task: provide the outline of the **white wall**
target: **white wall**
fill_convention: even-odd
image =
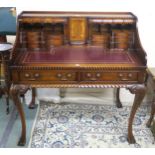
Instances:
[[[17,13],[19,13],[24,10],[47,10],[54,11],[52,10],[65,11],[116,11],[130,11],[137,15],[138,19],[139,19],[138,24],[139,32],[141,41],[144,48],[147,53],[148,61],[148,66],[151,67],[155,67],[155,45],[154,41],[155,31],[155,6],[153,2],[155,0],[142,1],[144,0],[23,0],[25,1],[19,0],[0,0],[0,6],[3,7],[13,6],[17,7]]]

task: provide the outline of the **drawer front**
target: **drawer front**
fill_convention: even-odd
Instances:
[[[68,83],[79,83],[77,82],[84,83],[94,82],[99,83],[113,83],[117,82],[124,83],[134,82],[135,83],[139,82],[143,82],[143,79],[140,78],[144,76],[143,75],[141,72],[137,71],[112,71],[94,70],[82,70],[84,71],[78,70],[31,70],[17,71],[17,70],[12,72],[12,80],[17,83],[40,83],[61,83],[59,84]]]
[[[26,70],[28,71],[18,72],[18,79],[21,81],[39,81],[37,82],[42,81],[75,81],[76,79],[76,73],[75,71],[65,70],[43,70],[45,71]]]
[[[85,71],[87,72],[83,72],[82,75],[82,81],[137,81],[138,79],[138,72],[119,72],[113,71],[115,72],[95,71],[96,72],[92,71]]]

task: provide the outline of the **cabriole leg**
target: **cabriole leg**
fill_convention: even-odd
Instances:
[[[35,107],[35,101],[36,93],[36,89],[34,88],[32,88],[32,99],[29,105],[29,109],[34,109]]]
[[[151,108],[151,114],[149,119],[146,125],[148,126],[146,127],[150,127],[153,119],[154,118],[155,110],[155,96],[154,96]],[[155,92],[154,91],[154,93],[155,93]]]
[[[122,108],[122,104],[120,100],[120,88],[116,88],[116,104],[117,108]]]
[[[65,97],[66,89],[64,88],[60,88],[60,97],[63,98]]]
[[[9,95],[7,93],[6,98],[6,103],[7,109],[6,107],[6,112],[8,115],[10,111],[9,108]]]
[[[129,143],[132,144],[136,143],[135,139],[132,132],[132,126],[134,118],[135,115],[138,108],[142,102],[143,99],[145,95],[146,89],[145,85],[139,85],[141,84],[137,85],[130,86],[126,89],[130,89],[128,90],[133,94],[135,94],[134,102],[132,107],[129,119],[128,128],[128,138],[127,138]]]
[[[21,136],[18,143],[19,146],[24,146],[26,142],[26,126],[25,117],[21,102],[20,101],[20,96],[19,98],[20,94],[20,88],[21,90],[23,86],[19,85],[12,85],[10,89],[10,94],[16,107],[20,117],[22,127]]]

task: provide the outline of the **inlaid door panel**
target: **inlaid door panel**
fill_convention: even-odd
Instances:
[[[69,21],[69,39],[71,44],[84,44],[86,42],[87,32],[87,19],[85,18],[79,18],[73,17],[75,18],[70,18]]]

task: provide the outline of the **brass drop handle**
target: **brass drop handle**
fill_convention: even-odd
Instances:
[[[125,76],[121,73],[120,72],[119,77],[120,77],[122,81],[128,81],[131,77],[132,79],[132,73],[130,73],[126,76]]]
[[[96,77],[98,78],[101,77],[101,73],[96,73]]]
[[[119,73],[119,77],[123,77],[123,74],[121,73]]]
[[[33,78],[29,78],[31,79],[28,79],[28,81],[35,81],[37,79]]]
[[[59,78],[60,78],[61,81],[67,81],[67,78],[65,77],[60,73],[59,72],[56,76]],[[69,72],[66,76],[68,77],[68,78],[72,76]]]
[[[73,74],[69,73],[67,75],[68,78],[72,77],[72,75]]]
[[[94,78],[90,78],[91,81],[96,81],[98,79]]]
[[[35,73],[34,76],[35,78],[39,78],[40,76],[40,74],[39,73]]]
[[[34,81],[36,79],[32,79],[29,77],[31,77],[29,73],[25,73],[24,77],[25,75],[25,78],[29,78],[26,80],[30,81]]]
[[[90,78],[92,76],[91,73],[87,73],[86,76]]]
[[[25,77],[28,78],[30,77],[30,74],[29,73],[25,73]]]
[[[128,76],[130,78],[132,78],[132,73],[129,73]]]
[[[67,78],[61,78],[61,81],[67,81]]]
[[[60,74],[59,72],[57,75],[58,78],[61,78],[62,76],[61,72]]]
[[[120,77],[122,81],[128,81],[130,77],[131,79],[132,75],[133,74],[129,73],[128,76],[129,77],[123,77],[125,76],[121,73],[120,72],[119,77]]]
[[[122,81],[128,81],[130,79],[126,78],[121,78]]]
[[[122,76],[125,76],[121,73],[119,73],[119,77],[120,77],[122,81],[127,81],[128,79]]]

